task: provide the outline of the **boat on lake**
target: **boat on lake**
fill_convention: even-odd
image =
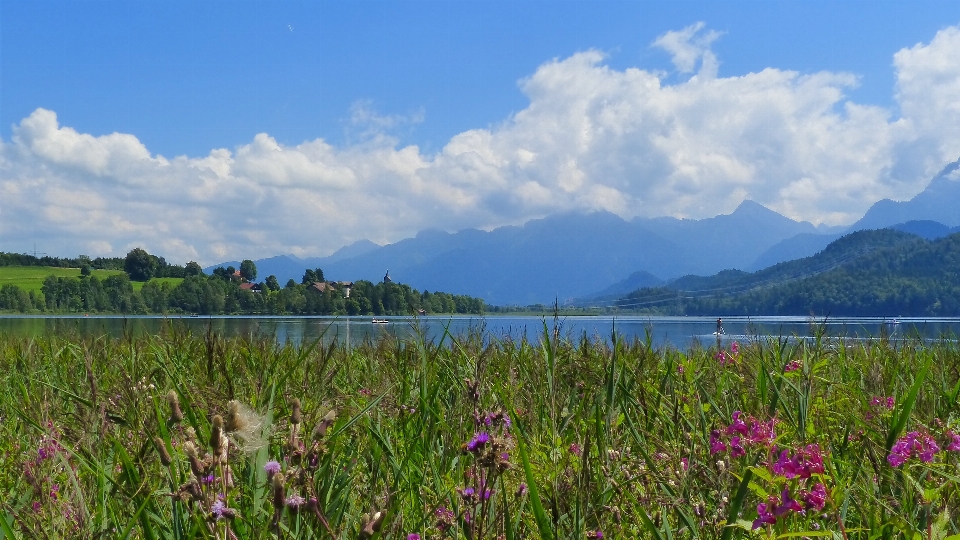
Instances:
[[[373,324],[389,324],[389,321],[390,320],[373,318],[372,321]]]

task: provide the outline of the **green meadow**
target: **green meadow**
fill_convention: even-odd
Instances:
[[[48,276],[78,278],[82,275],[79,268],[44,267],[38,266],[0,266],[0,287],[9,284],[14,285],[27,292],[40,292],[44,281]],[[123,274],[123,270],[109,270],[93,269],[90,274],[101,280],[112,275]],[[153,278],[152,281],[158,284],[168,283],[173,287],[181,282],[183,278]],[[139,282],[132,282],[134,290],[140,290],[146,282]]]
[[[960,352],[955,342],[840,342],[823,336],[811,341],[776,339],[683,351],[653,347],[650,342],[563,337],[546,325],[540,341],[500,341],[481,335],[445,336],[442,341],[382,339],[351,347],[341,344],[280,345],[270,339],[193,335],[172,325],[156,336],[109,338],[0,336],[0,538],[382,538],[387,539],[736,538],[955,539],[960,532],[960,407]]]

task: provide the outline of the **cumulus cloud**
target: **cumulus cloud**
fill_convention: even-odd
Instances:
[[[898,110],[854,103],[844,94],[858,83],[855,74],[827,72],[805,74],[773,68],[731,77],[715,77],[716,61],[708,47],[719,36],[700,23],[659,37],[654,44],[670,52],[678,71],[690,73],[701,63],[697,76],[669,85],[664,74],[639,68],[612,69],[599,51],[586,51],[545,63],[518,84],[530,104],[493,128],[469,130],[452,137],[439,152],[426,154],[416,146],[400,146],[389,130],[423,120],[423,114],[383,116],[361,101],[352,109],[350,121],[361,136],[356,141],[337,147],[321,139],[286,146],[265,133],[234,149],[215,149],[200,157],[154,155],[132,134],[89,135],[59,124],[55,112],[39,108],[14,127],[11,142],[0,141],[0,249],[27,249],[35,240],[45,251],[58,254],[121,255],[138,245],[175,261],[196,260],[202,264],[279,254],[322,255],[363,237],[382,243],[409,237],[423,229],[490,228],[562,211],[608,210],[625,218],[665,216],[701,218],[729,212],[749,198],[793,218],[831,224],[851,223],[879,198],[902,200],[916,194],[942,166],[960,156],[960,48],[960,30],[952,27],[939,32],[931,41],[903,49],[894,56]]]

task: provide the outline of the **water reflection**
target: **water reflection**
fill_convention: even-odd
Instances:
[[[716,319],[711,317],[562,317],[558,318],[493,316],[489,317],[391,317],[388,323],[373,323],[370,317],[279,317],[259,316],[183,317],[65,316],[53,317],[31,316],[1,316],[0,334],[26,336],[61,334],[90,337],[156,334],[176,329],[198,334],[212,333],[225,336],[259,336],[296,344],[320,340],[325,344],[334,340],[353,344],[386,336],[396,339],[408,339],[420,334],[433,341],[444,339],[446,335],[460,336],[478,330],[491,339],[519,339],[523,337],[536,341],[556,328],[561,335],[578,339],[584,337],[609,341],[614,332],[629,340],[650,338],[654,344],[686,348],[698,342],[705,344],[715,342]],[[855,340],[885,338],[893,340],[920,339],[928,340],[953,339],[960,331],[960,318],[912,318],[894,319],[857,317],[818,319],[799,317],[730,317],[723,320],[725,334],[719,337],[725,343],[762,337],[808,338],[814,336],[820,328],[825,336]]]

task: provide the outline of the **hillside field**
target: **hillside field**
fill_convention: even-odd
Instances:
[[[12,284],[26,291],[33,291],[40,292],[44,281],[47,276],[68,277],[76,278],[80,277],[80,268],[47,267],[37,266],[9,266],[0,268],[0,287],[7,284]],[[120,270],[104,270],[94,269],[91,274],[101,280],[109,276],[124,273]],[[151,281],[160,283],[167,282],[174,286],[181,282],[183,278],[155,278]],[[132,282],[134,290],[140,291],[145,282]]]

